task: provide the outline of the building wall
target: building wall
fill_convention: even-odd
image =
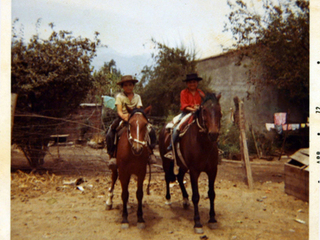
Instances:
[[[241,65],[236,64],[238,61],[238,56],[234,53],[228,53],[226,54],[201,60],[197,64],[197,71],[200,76],[204,78],[210,78],[211,80],[210,88],[217,93],[221,92],[222,96],[220,100],[223,113],[226,118],[230,113],[230,108],[235,108],[233,97],[238,96],[244,103],[246,121],[253,126],[254,130],[259,132],[263,132],[266,130],[265,123],[274,123],[273,114],[277,112],[286,112],[290,111],[290,123],[298,122],[297,123],[306,121],[299,112],[299,106],[291,103],[289,101],[279,94],[277,90],[266,87],[260,92],[256,91],[254,86],[248,82],[246,65],[250,64],[249,59],[242,61]]]

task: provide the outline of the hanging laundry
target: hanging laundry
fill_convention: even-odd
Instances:
[[[274,113],[274,124],[277,125],[282,125],[286,123],[286,117],[287,113],[285,112],[280,112],[278,113]]]

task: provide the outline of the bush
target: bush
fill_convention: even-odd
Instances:
[[[26,45],[22,37],[18,37],[13,26],[13,32],[11,54],[11,91],[18,94],[18,98],[15,112],[21,115],[15,118],[12,139],[23,151],[31,166],[35,168],[43,164],[43,160],[50,139],[50,135],[61,122],[58,120],[66,117],[76,109],[85,97],[92,86],[92,80],[90,63],[95,55],[96,49],[100,44],[100,40],[97,39],[98,33],[96,32],[94,41],[87,39],[72,37],[71,32],[63,31],[57,32],[53,31],[47,40],[41,39],[38,35],[34,35]],[[53,24],[49,24],[53,29]]]
[[[219,141],[219,147],[224,153],[224,157],[228,158],[232,155],[241,153],[240,152],[240,132],[237,126],[236,126],[232,123],[227,124],[223,124],[226,121],[222,121],[222,125],[220,132]]]

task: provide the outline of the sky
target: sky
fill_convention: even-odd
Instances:
[[[28,39],[37,32],[36,27],[37,20],[41,17],[41,24],[39,29],[40,37],[45,38],[52,32],[48,24],[52,21],[55,25],[55,30],[69,30],[76,36],[87,37],[93,39],[95,30],[99,32],[102,43],[108,46],[108,50],[102,50],[97,62],[109,61],[113,55],[120,59],[114,59],[121,70],[126,67],[118,64],[130,65],[130,61],[121,61],[125,58],[129,59],[139,56],[143,65],[150,64],[151,54],[155,50],[151,40],[153,38],[157,41],[166,44],[170,47],[178,47],[182,45],[198,53],[197,58],[204,58],[217,55],[222,53],[221,45],[232,45],[231,33],[223,33],[224,24],[227,20],[226,14],[230,11],[227,1],[215,0],[157,0],[64,0],[12,0],[12,21],[17,18],[19,19],[15,26],[19,28],[23,25],[24,39]],[[132,60],[132,64],[136,64],[138,60]],[[140,64],[139,68],[144,67]]]

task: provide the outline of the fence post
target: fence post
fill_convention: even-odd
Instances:
[[[249,189],[252,189],[253,187],[253,181],[251,168],[248,150],[247,143],[247,141],[245,131],[245,120],[243,108],[243,101],[240,101],[239,106],[239,121],[240,135],[242,146],[242,153],[244,164],[244,168],[245,166],[246,173]]]
[[[14,116],[17,100],[18,94],[14,93],[11,93],[11,134],[12,136],[12,132],[14,123]]]

